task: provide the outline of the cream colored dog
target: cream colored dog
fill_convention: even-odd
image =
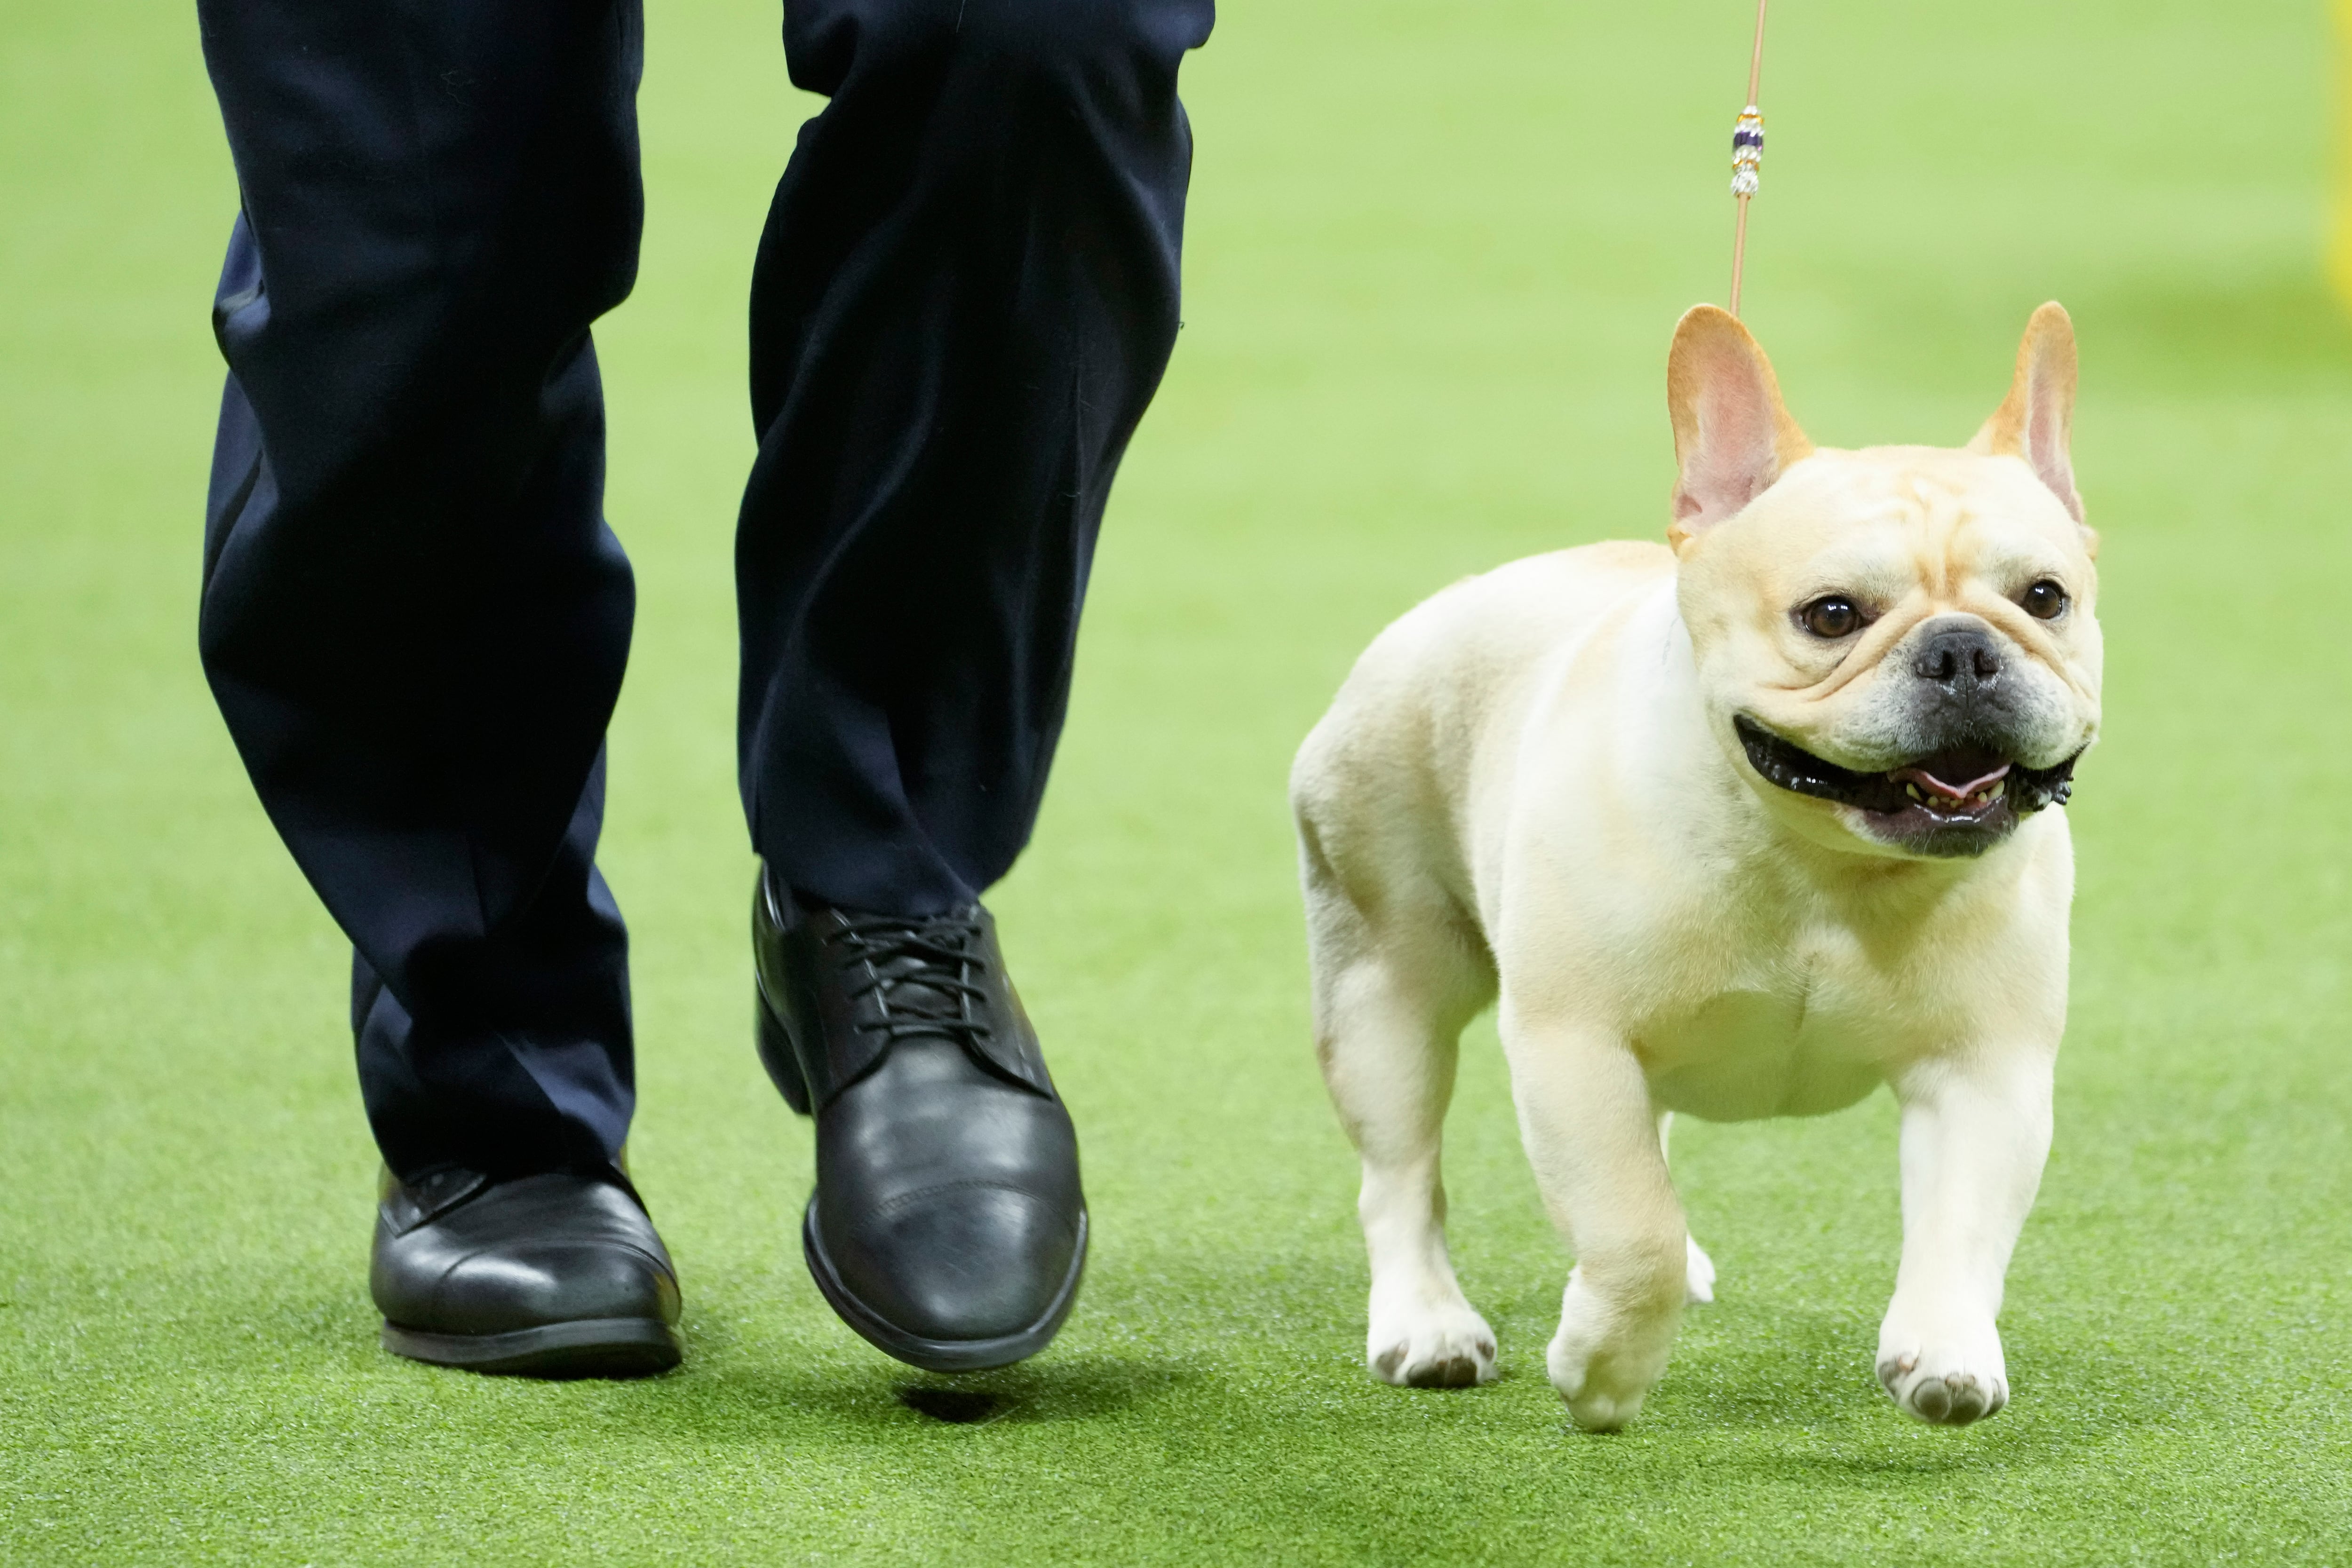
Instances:
[[[1440,1146],[1461,1028],[1496,999],[1525,1146],[1550,1217],[1575,1253],[1548,1371],[1579,1426],[1608,1430],[1631,1419],[1664,1367],[1685,1300],[1710,1300],[1714,1269],[1688,1236],[1663,1146],[1673,1111],[1727,1120],[1830,1112],[1889,1083],[1901,1103],[1902,1260],[1876,1352],[1879,1381],[1907,1413],[1958,1426],[2000,1410],[2010,1393],[1996,1320],[2012,1246],[2033,1200],[2050,1140],[2053,1068],[2065,1017],[2072,852],[2063,805],[2074,763],[2097,732],[2101,661],[2093,553],[2067,452],[2076,359],[2070,320],[2053,303],[2030,320],[2008,398],[1968,448],[1815,449],[1784,410],[1766,356],[1734,317],[1704,306],[1682,319],[1668,360],[1668,396],[1680,471],[1667,544],[1607,543],[1526,559],[1450,587],[1377,638],[1298,755],[1291,788],[1302,851],[1318,1052],[1330,1092],[1363,1163],[1360,1214],[1370,1257],[1369,1364],[1391,1384],[1457,1386],[1495,1376],[1496,1336],[1457,1286],[1444,1238]]]

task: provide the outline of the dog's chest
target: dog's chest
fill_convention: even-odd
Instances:
[[[1641,1023],[1633,1041],[1660,1105],[1716,1121],[1822,1113],[1853,1103],[1883,1082],[1889,1056],[1904,1051],[1906,1006],[1885,977],[1874,974],[1849,944],[1833,934],[1806,933],[1768,960],[1740,966],[1689,990]]]

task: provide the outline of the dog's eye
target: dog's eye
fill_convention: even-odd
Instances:
[[[2061,584],[2047,579],[2035,581],[2021,595],[2020,603],[2032,616],[2046,621],[2055,619],[2068,608],[2069,600]]]
[[[1811,634],[1826,640],[1838,640],[1849,635],[1864,625],[1864,617],[1853,601],[1842,595],[1828,595],[1807,603],[1798,612],[1797,620]]]

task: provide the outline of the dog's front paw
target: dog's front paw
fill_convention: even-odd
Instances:
[[[1650,1389],[1663,1374],[1671,1349],[1676,1308],[1647,1312],[1614,1309],[1599,1300],[1573,1274],[1564,1300],[1560,1325],[1548,1350],[1547,1372],[1578,1427],[1597,1432],[1616,1431],[1636,1416]]]
[[[1425,1388],[1467,1387],[1492,1382],[1496,1376],[1496,1336],[1480,1314],[1465,1304],[1424,1310],[1413,1314],[1388,1314],[1376,1318],[1367,1342],[1368,1364],[1377,1377],[1395,1385]]]
[[[1961,1427],[1997,1414],[2007,1404],[2009,1395],[2004,1364],[1997,1335],[1972,1345],[1960,1340],[1936,1341],[1892,1335],[1883,1336],[1876,1364],[1877,1380],[1900,1407],[1915,1417],[1933,1425]]]
[[[1394,1385],[1422,1388],[1456,1388],[1486,1384],[1496,1378],[1496,1337],[1481,1315],[1465,1302],[1374,1312],[1367,1343],[1367,1363],[1376,1376]]]

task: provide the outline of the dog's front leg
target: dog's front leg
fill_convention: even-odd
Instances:
[[[1548,1352],[1548,1371],[1577,1425],[1590,1430],[1613,1430],[1633,1418],[1666,1364],[1685,1300],[1687,1235],[1685,1218],[1668,1176],[1647,1083],[1630,1046],[1607,1030],[1517,1018],[1506,1007],[1503,1029],[1525,1145],[1549,1213],[1578,1259],[1564,1293],[1561,1322]]]
[[[1904,1240],[1897,1284],[1882,1328],[1876,1363],[1878,1379],[1904,1410],[1930,1424],[1964,1425],[2000,1411],[2008,1400],[2009,1387],[1997,1320],[2010,1255],[2034,1199],[2051,1141],[2053,1053],[2035,1048],[1920,1063],[1894,1084],[1902,1106],[1900,1157]]]

